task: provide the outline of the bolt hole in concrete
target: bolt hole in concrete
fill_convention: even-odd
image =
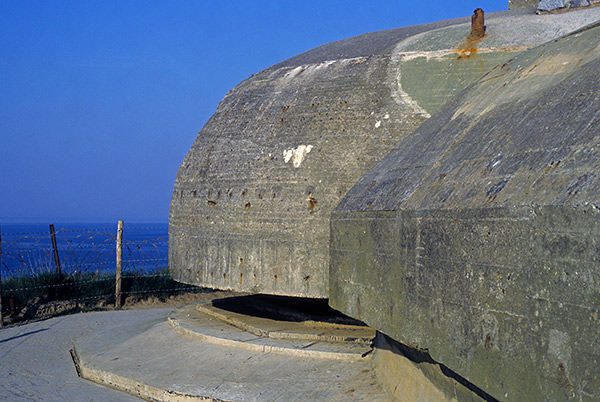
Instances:
[[[309,209],[311,212],[314,211],[317,206],[317,200],[312,195],[309,191],[307,199],[309,205]]]

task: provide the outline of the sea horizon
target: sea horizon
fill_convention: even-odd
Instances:
[[[115,260],[115,242],[117,234],[117,222],[17,222],[5,223],[0,221],[0,233],[2,245],[1,272],[2,278],[35,274],[39,272],[52,271],[55,266],[49,225],[54,224],[57,247],[60,263],[65,272],[92,272],[101,273],[114,272]],[[168,223],[146,222],[125,222],[123,230],[123,270],[142,272],[150,272],[168,266]]]
[[[43,218],[20,218],[0,217],[0,226],[7,225],[13,225],[17,224],[26,225],[40,225],[47,224],[45,225],[54,224],[54,225],[61,224],[69,225],[76,224],[98,224],[117,225],[118,220],[123,220],[127,224],[133,224],[138,225],[142,224],[146,225],[151,224],[156,224],[160,225],[163,224],[168,225],[168,220],[142,220],[144,219],[132,220],[118,219],[113,221],[105,219],[94,219],[66,218],[49,219]]]

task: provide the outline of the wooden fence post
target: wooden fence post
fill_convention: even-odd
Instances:
[[[0,229],[0,328],[3,327],[3,321],[2,302],[2,283],[1,274],[2,266],[1,262],[2,248],[1,231],[1,227]]]
[[[59,280],[60,280],[62,276],[58,250],[57,245],[54,226],[55,225],[51,224],[48,226],[50,227],[51,239],[53,248],[54,260],[55,262],[57,275]]]
[[[123,222],[121,219],[118,223],[117,237],[116,244],[116,286],[115,290],[116,296],[116,308],[121,308],[121,290],[122,268],[122,244],[123,226]]]

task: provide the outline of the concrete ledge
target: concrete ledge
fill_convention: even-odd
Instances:
[[[198,311],[208,316],[215,318],[240,329],[258,336],[276,339],[288,339],[333,342],[355,343],[370,346],[375,336],[375,330],[365,325],[354,325],[308,320],[299,322],[291,321],[281,321],[241,314],[218,307],[211,302],[195,304]]]
[[[281,338],[275,339],[256,335],[227,324],[220,320],[212,319],[198,310],[197,306],[191,305],[173,311],[168,318],[168,322],[171,327],[181,334],[204,342],[236,349],[241,349],[263,353],[273,353],[301,357],[350,361],[369,360],[372,347],[354,343],[331,343],[324,341],[318,341],[319,337],[316,333],[311,339],[293,338],[290,332],[290,338]],[[310,338],[310,334],[305,330],[303,338]],[[254,317],[245,318],[251,321]]]
[[[86,362],[82,363],[75,346],[70,351],[79,376],[90,381],[151,401],[159,401],[186,402],[197,401],[226,402],[224,400],[195,395],[191,395],[162,389],[150,386],[113,373],[89,367]]]

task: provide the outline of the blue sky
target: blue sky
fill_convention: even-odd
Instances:
[[[170,198],[177,170],[198,132],[216,109],[217,104],[230,89],[252,74],[299,53],[328,42],[369,32],[470,15],[477,6],[488,12],[507,10],[508,0],[478,1],[284,1],[80,1],[49,1],[1,0],[0,9],[0,222],[28,221],[47,222],[113,222],[120,219],[132,222],[167,222]]]

